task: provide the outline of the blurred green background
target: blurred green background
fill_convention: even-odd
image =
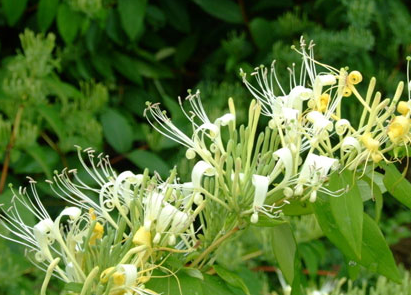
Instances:
[[[371,76],[377,77],[377,86],[385,96],[391,97],[399,80],[405,80],[406,65],[405,58],[411,51],[411,19],[409,2],[397,0],[276,1],[272,0],[161,0],[157,1],[137,0],[2,0],[0,11],[0,158],[2,165],[0,191],[0,203],[6,203],[12,196],[6,185],[12,182],[15,187],[26,184],[26,174],[39,180],[39,192],[51,211],[65,204],[54,198],[42,179],[51,178],[54,170],[60,170],[64,167],[75,168],[79,166],[74,146],[92,147],[109,155],[114,168],[120,171],[129,169],[138,172],[147,167],[165,177],[173,165],[178,165],[181,178],[186,180],[193,164],[184,159],[185,151],[153,130],[142,116],[146,101],[161,102],[178,126],[189,131],[187,122],[179,109],[177,96],[184,97],[187,89],[200,89],[205,108],[213,119],[225,111],[228,97],[234,97],[240,121],[245,119],[246,110],[251,98],[242,84],[238,74],[240,68],[249,71],[259,64],[269,64],[276,58],[280,77],[285,82],[288,78],[287,66],[299,61],[299,56],[289,48],[292,44],[298,45],[300,36],[315,40],[316,58],[337,68],[347,66],[363,73],[365,87]],[[25,261],[20,248],[0,240],[0,294],[30,294],[41,285],[41,273]],[[388,199],[381,225],[400,262],[410,267],[409,239],[411,214],[399,214],[400,205]],[[342,256],[329,244],[317,239],[315,235],[310,239],[303,239],[300,244],[305,267],[315,271],[322,268],[330,269],[341,264]],[[272,275],[263,273],[259,280],[273,289],[277,284]],[[355,120],[356,112],[355,104],[347,104],[346,114]],[[256,264],[272,263],[268,257]],[[51,291],[58,294],[59,289],[56,284]],[[260,244],[264,244],[264,237],[259,237]],[[307,278],[316,282],[316,275]],[[251,246],[244,245],[246,253]]]

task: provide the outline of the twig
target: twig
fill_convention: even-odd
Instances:
[[[61,151],[59,147],[48,135],[48,134],[43,131],[41,134],[42,137],[52,149],[56,151],[59,155],[63,164],[63,166],[68,168],[68,163],[63,152]]]
[[[237,226],[218,239],[214,242],[203,252],[196,258],[190,266],[190,267],[194,267],[198,265],[200,262],[202,260],[210,253],[216,248],[224,241],[228,238],[230,237],[239,230],[239,227]]]
[[[11,133],[9,142],[6,148],[4,159],[4,161],[2,171],[0,182],[0,194],[3,192],[5,184],[7,178],[8,170],[10,162],[10,157],[11,151],[14,146],[20,124],[23,111],[24,108],[23,105],[20,105],[17,111],[15,119],[13,124],[13,128]]]

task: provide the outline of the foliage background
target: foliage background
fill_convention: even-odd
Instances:
[[[5,184],[23,185],[27,174],[39,181],[40,192],[51,210],[63,205],[58,199],[52,198],[48,188],[41,179],[52,177],[54,170],[60,170],[64,167],[77,168],[78,163],[74,145],[93,148],[108,154],[115,169],[140,171],[147,167],[165,176],[174,165],[178,164],[181,178],[186,179],[192,164],[183,159],[184,151],[180,151],[175,144],[152,130],[142,115],[147,100],[164,104],[175,121],[184,129],[186,122],[179,111],[177,96],[184,96],[188,88],[200,88],[206,109],[215,117],[225,109],[228,96],[234,98],[240,117],[244,117],[250,98],[237,75],[240,67],[247,71],[260,64],[269,64],[276,58],[281,79],[288,80],[287,66],[300,59],[289,47],[298,44],[300,36],[315,40],[317,58],[321,61],[339,67],[346,66],[361,71],[367,82],[374,75],[384,96],[391,96],[398,81],[405,78],[405,56],[411,53],[411,25],[410,6],[407,1],[359,0],[272,1],[218,0],[39,0],[2,0],[0,14],[0,150],[3,182],[0,186],[2,204],[12,197]],[[20,248],[0,242],[0,279],[0,294],[31,294],[32,290],[39,287],[38,273],[19,254]],[[397,214],[400,204],[387,200],[381,225],[401,262],[410,265],[409,251],[403,251],[409,241],[411,216]],[[331,268],[342,263],[342,256],[329,244],[321,240],[308,240],[299,241],[305,267],[315,272],[319,268]],[[276,285],[273,276],[269,275],[258,280],[271,287]],[[354,105],[344,111],[355,121],[356,110]],[[270,258],[255,261],[257,266],[272,262]],[[253,245],[243,245],[245,254]]]

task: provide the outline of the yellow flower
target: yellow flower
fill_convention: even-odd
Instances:
[[[389,126],[388,127],[388,135],[390,139],[393,143],[397,143],[409,132],[410,126],[410,119],[405,117],[405,116],[400,115],[402,116],[396,116]]]

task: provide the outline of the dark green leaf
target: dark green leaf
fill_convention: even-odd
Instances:
[[[250,292],[247,287],[243,280],[236,274],[218,265],[214,265],[214,269],[219,276],[228,283],[233,286],[242,289],[245,294],[250,295]]]
[[[384,165],[385,175],[383,180],[386,187],[389,193],[395,198],[399,201],[406,206],[411,209],[411,199],[410,195],[411,189],[411,183],[406,179],[404,177],[397,169],[394,164],[388,164]]]
[[[243,21],[241,11],[239,5],[236,4],[236,2],[229,0],[193,0],[196,4],[200,6],[204,11],[215,17],[230,23],[242,23]]]
[[[124,153],[130,150],[132,146],[133,136],[132,128],[126,119],[119,111],[113,109],[109,109],[101,115],[101,121],[103,129],[104,135],[108,142],[116,151],[120,153]]]
[[[362,235],[362,229],[363,219],[362,221],[363,203],[361,197],[360,191],[354,180],[352,172],[347,169],[340,174],[334,173],[331,177],[329,188],[332,191],[336,191],[348,188],[341,196],[329,198],[331,210],[339,230],[345,238],[357,257],[360,257],[361,253]]]
[[[7,21],[10,26],[14,26],[20,18],[22,15],[27,5],[27,0],[3,0],[2,3],[3,9],[6,16]]]
[[[42,32],[44,32],[48,30],[54,19],[56,15],[59,2],[59,0],[40,0],[39,4],[38,5],[37,16],[37,20],[39,28]]]
[[[271,45],[272,47],[273,39],[273,34],[270,22],[262,18],[254,18],[250,23],[250,31],[253,39],[255,43],[259,48],[263,50],[268,49]]]
[[[57,15],[57,28],[59,33],[63,39],[67,44],[72,43],[76,37],[77,34],[80,27],[80,22],[81,18],[79,14],[71,9],[70,6],[65,3],[61,3],[58,8]]]
[[[175,62],[177,66],[181,66],[182,65],[190,58],[194,51],[196,47],[198,42],[198,36],[193,34],[188,36],[178,43],[175,55]]]
[[[59,112],[55,107],[46,105],[44,105],[40,107],[39,106],[38,111],[40,114],[47,122],[51,127],[56,134],[58,135],[59,139],[62,139],[65,135],[64,128],[64,124],[60,117]]]
[[[137,37],[138,34],[142,32],[143,28],[143,24],[147,0],[118,0],[118,9],[122,26],[124,30],[130,39],[133,40]]]
[[[92,22],[88,29],[85,37],[86,41],[86,45],[88,50],[93,53],[97,51],[99,47],[103,32],[99,26],[96,22]]]
[[[149,151],[143,150],[135,150],[129,154],[128,153],[127,158],[131,161],[138,167],[142,169],[148,168],[151,172],[156,171],[162,176],[167,176],[169,173],[170,168],[167,163],[155,154]]]
[[[171,70],[160,65],[146,62],[138,59],[132,58],[128,56],[121,53],[114,53],[114,65],[119,72],[132,81],[136,83],[141,84],[141,76],[157,79],[160,78],[168,78],[172,76]]]
[[[189,12],[187,8],[187,2],[183,0],[164,0],[160,2],[166,12],[166,16],[169,22],[175,29],[184,33],[189,33],[191,29],[190,20],[189,16],[190,16]]]
[[[48,152],[47,153],[47,149],[36,144],[26,148],[25,150],[27,154],[31,156],[38,164],[41,168],[43,173],[45,173],[48,179],[52,179],[52,170],[53,164],[50,163],[50,159],[52,158]]]
[[[295,271],[294,263],[296,258],[297,248],[295,240],[292,232],[291,227],[288,223],[285,223],[271,228],[272,236],[272,240],[271,242],[273,251],[278,263],[281,270],[287,282],[291,285],[294,279]]]
[[[106,32],[109,37],[116,43],[120,45],[124,43],[127,38],[127,37],[121,28],[120,19],[119,14],[118,16],[118,11],[114,9],[109,9],[107,19],[106,28]]]
[[[98,53],[91,55],[91,62],[97,72],[104,77],[109,79],[113,79],[114,76],[111,63],[111,59],[106,55]]]

